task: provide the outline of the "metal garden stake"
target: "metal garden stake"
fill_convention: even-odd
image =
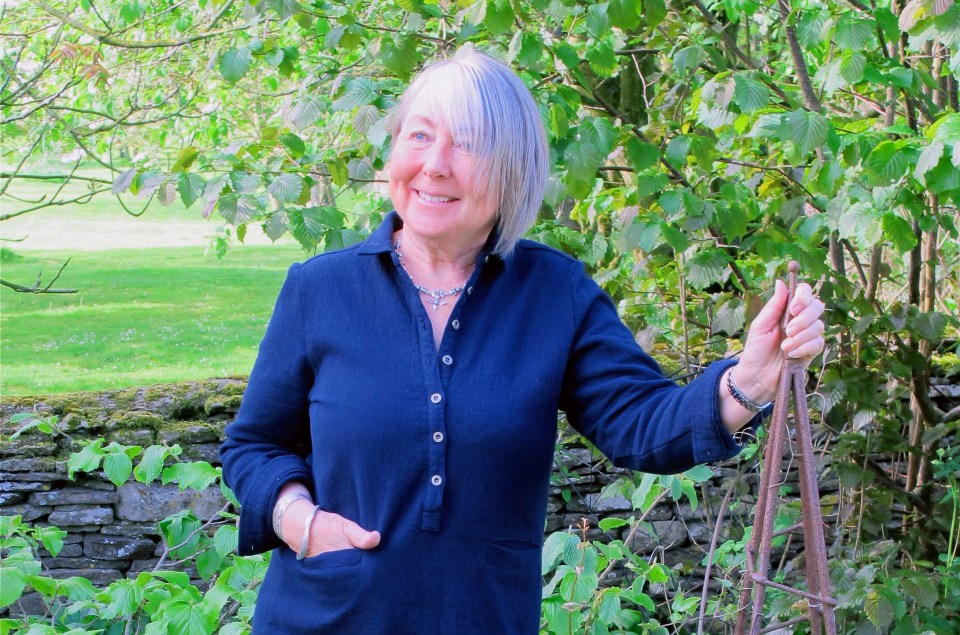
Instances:
[[[784,358],[773,415],[769,428],[755,514],[754,530],[746,554],[746,569],[743,576],[735,631],[736,635],[760,635],[808,620],[813,634],[837,635],[834,609],[837,601],[831,597],[831,592],[812,438],[805,392],[805,370],[799,360]],[[793,397],[802,518],[802,523],[773,534],[778,490],[781,483],[783,448],[787,435],[788,401],[791,392]],[[803,532],[805,551],[807,592],[769,580],[772,538],[801,528]],[[805,598],[807,607],[806,615],[762,628],[763,608],[767,586]],[[799,264],[793,260],[789,265],[789,297],[781,325],[784,332],[789,319],[789,305],[795,294]],[[745,630],[749,611],[750,630]],[[752,609],[748,608],[752,594]]]

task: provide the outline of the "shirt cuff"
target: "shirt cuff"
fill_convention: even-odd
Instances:
[[[293,480],[308,484],[312,482],[312,478],[301,457],[285,457],[275,459],[263,469],[264,473],[241,503],[238,530],[238,554],[244,556],[262,553],[284,545],[283,541],[274,533],[272,525],[272,514],[282,487]]]
[[[689,387],[697,386],[696,390],[709,391],[711,396],[703,395],[702,403],[710,404],[711,414],[705,418],[704,423],[695,430],[693,442],[694,461],[698,464],[720,461],[734,457],[743,449],[727,429],[722,420],[720,410],[720,385],[724,372],[729,368],[737,364],[737,360],[729,359],[715,362],[709,365],[701,376],[691,383]],[[763,413],[760,413],[749,422],[748,426],[757,427]]]

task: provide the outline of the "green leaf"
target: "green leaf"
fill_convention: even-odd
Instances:
[[[627,157],[635,171],[639,172],[655,165],[659,159],[659,151],[658,147],[652,144],[644,142],[635,137],[630,137],[623,146]]]
[[[598,42],[587,51],[586,58],[591,68],[599,77],[610,77],[614,74],[618,67],[618,61],[612,45],[607,39]]]
[[[829,22],[829,14],[824,11],[814,12],[805,13],[799,21],[797,32],[799,42],[806,48],[812,48],[823,40],[825,28]]]
[[[743,327],[745,323],[745,312],[746,306],[739,298],[731,297],[720,305],[717,309],[710,327],[717,332],[721,331],[729,335],[733,335],[739,332]]]
[[[735,87],[734,90],[734,102],[743,113],[748,113],[766,106],[769,101],[769,92],[765,84],[750,78],[742,74],[738,74],[734,76]]]
[[[189,146],[180,150],[180,151],[175,162],[171,168],[171,172],[180,172],[189,169],[195,160],[199,155],[199,150],[193,146]]]
[[[217,208],[222,217],[230,223],[234,225],[242,225],[252,220],[256,215],[259,210],[259,206],[255,197],[248,194],[238,194],[229,193],[221,196],[217,204]]]
[[[18,568],[0,565],[0,608],[8,606],[20,598],[26,585],[27,579],[27,574]]]
[[[960,113],[952,113],[939,118],[928,130],[926,136],[936,141],[948,143],[955,143],[960,142]]]
[[[176,481],[181,492],[189,488],[201,491],[213,484],[219,476],[220,470],[203,461],[176,463],[164,469],[162,475],[162,483],[166,484]]]
[[[685,251],[689,246],[689,240],[683,232],[671,224],[665,222],[661,222],[661,232],[668,245],[676,251],[681,252]]]
[[[917,575],[901,578],[901,584],[904,590],[911,599],[918,605],[925,608],[931,609],[935,607],[939,599],[939,592],[936,583],[931,579],[922,575]]]
[[[665,0],[642,0],[643,14],[648,28],[654,28],[662,22],[667,15],[667,9]]]
[[[514,25],[514,12],[510,0],[487,0],[484,24],[491,34],[495,35],[501,35],[511,30]]]
[[[280,17],[281,21],[286,20],[293,16],[295,14],[303,10],[300,4],[297,0],[267,0],[267,5],[272,10]]]
[[[708,250],[699,252],[687,261],[686,266],[689,283],[701,290],[715,283],[723,283],[722,274],[730,259],[723,250],[715,249]]]
[[[203,607],[186,600],[173,600],[164,603],[164,614],[170,621],[170,631],[181,635],[211,635],[216,627],[216,621],[207,615]]]
[[[134,471],[134,476],[137,481],[146,484],[156,480],[160,475],[167,455],[167,451],[165,447],[157,445],[151,445],[145,450],[141,459]]]
[[[624,31],[631,31],[639,25],[642,6],[640,0],[610,0],[607,13],[612,24]]]
[[[863,54],[856,52],[851,53],[849,52],[841,58],[840,65],[840,73],[845,80],[850,84],[855,84],[860,82],[863,77],[866,64],[866,58]]]
[[[854,17],[852,13],[846,13],[840,19],[834,34],[834,40],[840,48],[855,51],[864,50],[873,38],[874,28],[872,21]]]
[[[893,607],[889,600],[874,589],[868,593],[864,606],[865,611],[868,618],[878,629],[884,630],[889,626],[892,621],[894,616]]]
[[[371,78],[365,76],[353,79],[339,98],[334,101],[330,106],[335,110],[352,110],[359,106],[373,103],[379,96],[377,85]]]
[[[131,185],[137,175],[137,168],[132,168],[119,174],[114,181],[111,188],[112,194],[119,194],[127,190]]]
[[[37,527],[34,532],[39,535],[39,539],[47,550],[53,557],[57,556],[64,546],[64,539],[67,533],[55,527]]]
[[[705,465],[699,465],[685,472],[683,475],[697,483],[705,482],[708,481],[714,477],[714,473],[712,469]]]
[[[947,320],[946,316],[938,312],[922,312],[910,320],[910,328],[924,339],[936,342],[940,340],[943,336],[947,325]]]
[[[180,194],[182,202],[186,208],[190,208],[194,202],[200,198],[203,194],[205,186],[205,180],[198,174],[184,172],[178,176],[177,185],[177,189]]]
[[[98,468],[105,452],[102,448],[103,439],[95,439],[83,447],[80,452],[71,454],[68,460],[68,477],[72,478],[75,472],[79,471],[84,472],[90,472]]]
[[[296,100],[294,104],[286,115],[285,120],[288,124],[300,130],[304,130],[318,120],[325,112],[326,106],[323,100],[318,97],[307,95]]]
[[[596,265],[602,261],[606,254],[608,244],[602,233],[595,233],[588,247],[587,252],[582,256],[587,263]]]
[[[586,118],[579,127],[578,130],[580,141],[590,145],[597,149],[597,151],[605,157],[611,153],[615,146],[617,134],[616,130],[607,118]]]
[[[873,185],[886,185],[900,178],[906,171],[909,166],[909,161],[907,157],[901,150],[897,142],[891,141],[883,141],[874,148],[864,161],[864,168]]]
[[[924,149],[918,160],[914,173],[915,178],[920,179],[930,170],[935,168],[944,152],[946,146],[941,142],[934,142]]]
[[[250,49],[246,47],[231,48],[224,52],[220,59],[219,68],[222,77],[229,83],[235,83],[241,79],[248,71],[252,60],[252,55]]]
[[[827,137],[831,128],[830,122],[821,114],[804,109],[800,109],[789,113],[784,117],[779,129],[778,134],[782,140],[793,142],[801,153],[805,154],[823,144]]]
[[[666,148],[664,155],[668,162],[676,167],[680,168],[686,165],[690,146],[690,138],[686,135],[680,135],[671,139]]]
[[[386,68],[401,78],[406,78],[416,66],[418,61],[418,54],[414,37],[401,34],[397,34],[395,38],[383,38],[381,46],[381,61]]]
[[[115,451],[106,455],[103,461],[103,468],[109,479],[118,487],[127,481],[132,471],[132,462],[129,456],[123,451]]]
[[[678,51],[673,60],[674,69],[678,75],[684,75],[686,71],[696,69],[699,65],[705,59],[706,55],[702,47],[698,46],[689,46]]]
[[[236,526],[230,525],[225,525],[218,528],[213,538],[215,548],[222,558],[232,553],[235,553],[238,545],[238,531]]]
[[[236,193],[253,193],[261,184],[261,175],[255,172],[241,171],[234,171],[229,174],[231,186]]]
[[[278,175],[268,186],[268,192],[278,200],[286,203],[299,201],[304,185],[302,177],[297,174],[289,173]]]
[[[901,254],[905,253],[913,249],[917,242],[917,238],[910,224],[906,220],[892,212],[888,212],[882,215],[881,221],[884,234],[889,241],[893,243],[894,248]]]
[[[279,136],[279,139],[284,146],[288,149],[294,158],[300,158],[306,153],[306,147],[304,142],[298,135],[291,133],[284,133]]]
[[[601,530],[607,532],[613,529],[629,525],[629,524],[625,519],[614,517],[609,517],[600,520],[598,524]]]

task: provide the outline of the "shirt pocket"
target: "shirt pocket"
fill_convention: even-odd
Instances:
[[[348,548],[324,552],[311,557],[305,558],[300,561],[301,566],[310,569],[331,569],[349,567],[361,564],[363,550],[356,548]]]
[[[502,568],[511,569],[533,571],[539,572],[541,567],[541,546],[535,543],[513,540],[500,540],[487,543],[486,560],[487,564]]]

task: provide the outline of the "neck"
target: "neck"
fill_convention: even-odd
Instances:
[[[418,274],[442,281],[454,279],[461,281],[468,277],[475,265],[476,259],[483,247],[484,243],[453,246],[429,239],[425,240],[413,233],[400,229],[394,236],[395,243],[399,241],[404,264],[408,270],[414,269]]]

